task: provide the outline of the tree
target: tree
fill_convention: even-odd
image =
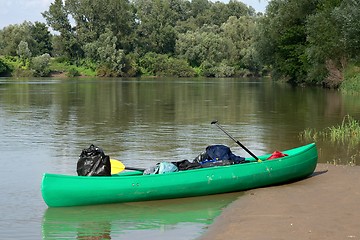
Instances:
[[[191,16],[195,18],[200,17],[198,16],[204,15],[206,11],[210,8],[212,3],[210,1],[206,0],[192,0],[190,4],[191,4]]]
[[[226,6],[227,11],[226,11],[228,18],[232,16],[238,17],[239,18],[245,16],[252,16],[252,17],[256,15],[256,13],[255,9],[247,5],[240,1],[234,0],[230,0],[228,4]]]
[[[135,23],[134,16],[134,11],[128,0],[104,0],[100,1],[96,0],[66,0],[66,8],[74,20],[76,27],[76,33],[80,44],[83,45],[94,41],[98,39],[100,35],[104,33],[105,29],[111,30],[117,38],[116,46],[120,49],[132,50],[129,45],[131,33]]]
[[[33,55],[36,56],[42,55],[46,53],[50,54],[52,51],[51,35],[47,27],[44,23],[36,22],[35,23],[30,29],[30,33],[33,40],[31,48]]]
[[[229,17],[233,16],[238,17],[247,16],[251,16],[255,15],[255,10],[252,8],[247,7],[244,3],[234,0],[230,0],[228,4],[223,3],[219,1],[215,1],[217,2],[211,4],[211,6],[207,12],[205,13],[209,21],[208,24],[213,24],[219,26],[228,20]]]
[[[62,0],[56,0],[50,4],[49,10],[42,13],[43,16],[46,20],[48,25],[54,30],[60,33],[59,37],[60,41],[57,42],[62,46],[57,48],[63,50],[62,54],[69,59],[72,60],[81,58],[83,53],[77,40],[75,32],[70,23],[69,17],[69,13]]]
[[[263,63],[272,67],[275,76],[287,79],[291,82],[298,83],[305,81],[307,77],[308,60],[306,53],[308,42],[307,43],[306,24],[307,18],[315,12],[317,8],[317,0],[272,0],[267,7],[267,12],[264,17],[260,20],[259,29],[259,38],[256,46]]]
[[[351,0],[342,1],[340,0],[322,0],[318,6],[318,11],[308,18],[307,29],[309,45],[308,50],[308,57],[311,62],[311,66],[309,73],[310,76],[330,87],[338,87],[344,79],[344,72],[347,66],[348,62],[359,60],[360,48],[359,44],[360,26],[360,2]]]
[[[308,43],[307,50],[307,57],[309,61],[308,75],[309,81],[322,82],[328,75],[330,69],[327,69],[326,63],[331,64],[339,65],[341,61],[345,56],[345,45],[343,44],[341,30],[341,24],[335,17],[333,13],[334,9],[338,7],[341,1],[337,0],[323,0],[318,6],[317,12],[308,17],[307,26],[307,39]]]
[[[235,0],[231,0],[226,4],[219,1],[213,2],[206,0],[192,0],[191,3],[191,16],[195,19],[196,24],[199,28],[205,24],[210,25],[215,25],[219,26],[228,20],[229,17],[233,16],[237,17],[246,16],[254,16],[256,11],[252,8],[247,6],[243,3],[239,1]],[[194,19],[190,19],[191,21]]]
[[[178,21],[184,20],[186,6],[182,0],[135,0],[134,5],[137,10],[136,16],[138,24],[136,31],[137,45],[137,50],[142,56],[147,52],[153,52],[163,54],[167,53],[172,54],[174,53],[177,34],[175,27]]]
[[[254,34],[256,25],[254,18],[249,16],[245,16],[239,17],[232,16],[224,23],[223,23],[221,27],[222,33],[225,39],[229,39],[231,42],[231,49],[229,53],[229,60],[232,66],[235,66],[239,69],[248,69],[254,72],[259,71],[259,64],[255,60]]]
[[[21,24],[17,25],[11,25],[6,27],[0,31],[0,54],[12,56],[16,56],[17,54],[18,46],[21,41],[25,41],[28,43],[28,47],[34,57],[35,56],[40,55],[44,53],[51,53],[52,48],[51,43],[51,35],[46,25],[42,23],[38,22],[33,23],[25,21]]]
[[[212,63],[220,63],[223,59],[227,59],[229,56],[229,49],[231,46],[229,40],[222,37],[217,27],[215,26],[204,26],[201,30],[194,32],[188,32],[184,34],[180,34],[176,43],[176,52],[180,58],[184,58],[189,62],[192,67],[198,67],[205,61]]]
[[[0,55],[17,56],[18,47],[21,41],[24,41],[28,43],[28,48],[31,48],[31,44],[33,41],[31,33],[32,24],[26,21],[21,24],[10,25],[6,27],[2,30],[0,32]]]
[[[340,7],[334,9],[333,14],[338,23],[341,23],[340,31],[342,37],[341,41],[344,45],[346,52],[349,57],[359,60],[360,50],[360,37],[359,39],[360,33],[360,1],[356,0],[345,0],[341,2]]]
[[[102,75],[111,76],[109,75],[117,76],[121,76],[123,72],[122,70],[125,66],[125,56],[124,51],[116,48],[117,38],[113,34],[110,29],[106,29],[105,33],[101,34],[98,40],[87,44],[84,48],[85,50],[85,56],[91,60],[91,61],[95,61],[102,70]]]
[[[22,62],[22,65],[25,66],[27,61],[30,60],[31,54],[31,52],[28,47],[28,43],[25,41],[21,41],[18,46],[17,54],[18,54]]]

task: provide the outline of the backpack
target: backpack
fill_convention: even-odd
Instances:
[[[231,152],[230,148],[224,145],[211,145],[207,147],[205,152],[196,157],[194,161],[198,162],[204,167],[219,166],[236,164],[248,162],[242,157],[236,155]]]
[[[77,164],[77,172],[78,176],[111,176],[111,169],[110,160],[109,156],[105,155],[105,154],[102,149],[92,144],[91,144],[89,148],[85,149],[83,149],[79,157]]]

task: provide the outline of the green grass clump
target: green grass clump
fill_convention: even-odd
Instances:
[[[360,94],[360,75],[356,75],[346,80],[341,84],[340,88],[342,92],[350,94]]]
[[[352,63],[353,64],[348,64],[348,65],[345,70],[344,75],[344,81],[341,83],[340,88],[341,92],[348,94],[353,94],[351,95],[357,94],[355,95],[360,94],[360,68],[358,65],[360,64],[356,64]]]
[[[71,64],[67,61],[63,59],[57,58],[53,58],[50,62],[50,68],[52,72],[62,72],[66,74],[66,76],[70,77],[79,76],[96,76],[96,72],[93,69],[91,65],[90,68],[86,62],[82,65],[76,66],[78,65]]]
[[[299,134],[300,138],[303,139],[310,140],[314,140],[314,141],[318,138],[319,132],[318,132],[314,129],[306,128],[308,129],[306,129]]]
[[[347,141],[359,143],[360,141],[360,124],[359,122],[348,115],[346,115],[343,120],[341,125],[337,126],[333,126],[328,128],[330,139],[333,141],[338,141],[343,142]]]
[[[307,140],[312,140],[314,141],[320,138],[324,140],[329,138],[333,142],[338,142],[345,143],[356,144],[360,143],[360,122],[348,115],[343,118],[342,124],[338,126],[334,126],[326,128],[322,131],[317,131],[314,129],[306,129],[299,134],[299,138]]]

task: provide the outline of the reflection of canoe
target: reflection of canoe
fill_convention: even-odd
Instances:
[[[127,237],[135,232],[142,232],[147,231],[147,233],[158,234],[167,235],[171,236],[171,231],[175,229],[184,230],[188,225],[194,228],[192,235],[199,234],[199,228],[203,228],[212,222],[214,218],[220,214],[221,210],[241,195],[240,193],[232,193],[230,194],[225,194],[202,197],[175,199],[169,200],[128,203],[106,205],[84,206],[69,208],[48,208],[45,213],[43,218],[42,227],[43,239],[57,239],[61,238],[74,239],[81,236],[81,239],[87,239],[85,236],[89,237],[88,239],[96,239],[90,237],[100,236],[104,239],[110,234],[113,240],[117,235],[121,239],[128,239]]]
[[[148,175],[144,175],[140,172],[128,172],[108,177],[95,177],[71,176],[45,173],[42,182],[42,196],[48,206],[53,207],[84,205],[152,200],[186,197],[206,195],[245,190],[260,187],[302,179],[312,174],[316,166],[318,157],[317,152],[316,145],[313,143],[304,146],[284,151],[288,156],[281,158],[270,160],[266,160],[271,154],[258,157],[264,161],[232,165],[197,169],[164,174]],[[250,157],[248,160],[253,161]]]

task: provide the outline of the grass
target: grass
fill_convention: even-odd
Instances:
[[[342,83],[340,87],[341,91],[345,93],[357,95],[360,94],[360,75],[358,75],[347,79]]]
[[[343,143],[356,144],[360,143],[360,122],[348,115],[343,118],[341,125],[329,127],[321,131],[317,131],[314,129],[306,129],[299,134],[299,138],[307,140],[315,140],[320,139],[324,140],[329,139],[333,142],[339,142]]]
[[[358,64],[349,64],[346,68],[345,72],[344,73],[344,81],[341,83],[340,88],[341,92],[349,94],[356,95],[360,94],[360,66],[359,68]]]
[[[306,129],[299,134],[300,139],[311,140],[312,140],[316,141],[318,138],[319,132],[318,132],[314,129],[306,128],[308,129]]]
[[[59,72],[70,73],[70,74],[76,71],[77,72],[81,75],[86,76],[96,76],[96,72],[90,68],[88,68],[84,66],[79,66],[71,65],[66,62],[60,62],[55,59],[50,60],[50,64],[49,68],[54,72]]]
[[[87,66],[91,66],[88,62],[82,65],[76,66],[78,65],[71,65],[67,62],[60,59],[53,58],[50,60],[49,67],[50,71],[54,73],[63,73],[68,76],[89,76],[91,77],[96,76],[96,71],[94,70],[95,66],[89,67]],[[21,61],[19,57],[0,56],[1,61],[7,65],[10,69],[9,75],[15,77],[30,77],[33,75],[33,71],[30,67],[30,62],[31,61],[27,60],[25,66],[23,62]]]
[[[331,140],[335,142],[336,141],[344,142],[348,140],[351,142],[354,142],[359,143],[360,141],[360,124],[359,122],[348,115],[346,115],[343,120],[341,125],[329,127],[329,135]]]
[[[346,115],[340,125],[328,127],[321,131],[317,131],[314,129],[306,129],[299,134],[300,139],[315,141],[320,141],[329,142],[336,145],[347,146],[347,154],[351,154],[355,149],[356,153],[351,155],[346,161],[346,165],[354,166],[355,165],[359,165],[359,160],[360,154],[357,150],[360,143],[360,122],[348,115]],[[334,158],[330,163],[335,165],[344,164],[344,159],[340,158]]]

